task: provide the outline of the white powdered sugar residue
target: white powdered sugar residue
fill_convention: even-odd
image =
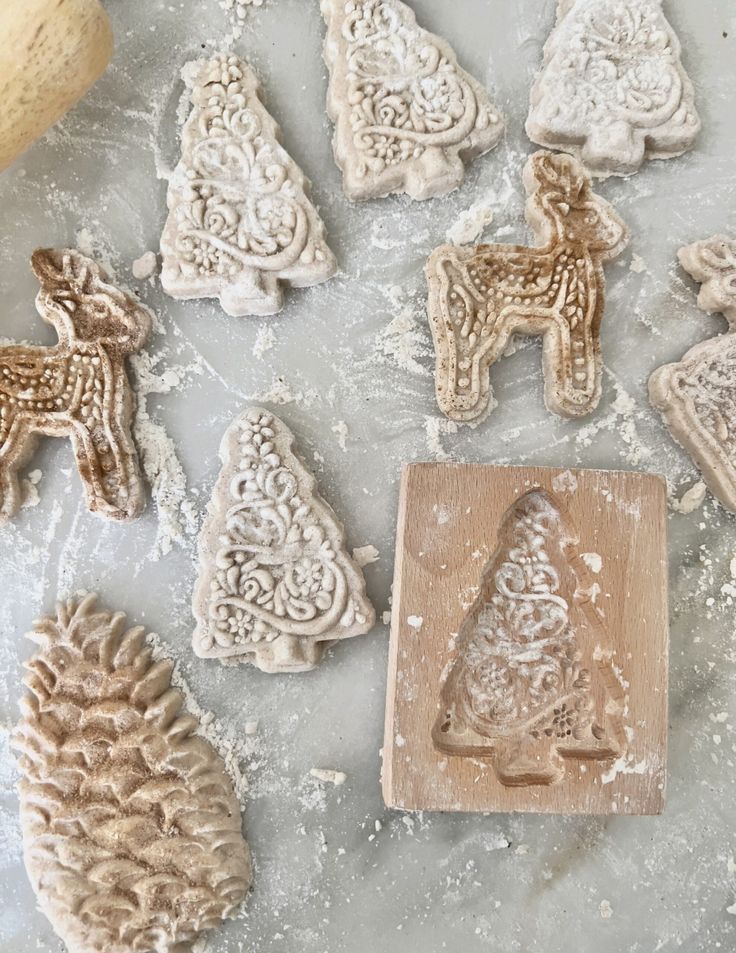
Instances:
[[[357,564],[361,568],[378,561],[380,557],[379,550],[374,546],[369,544],[364,546],[353,549],[353,558]]]
[[[581,554],[581,558],[591,572],[598,575],[601,572],[603,563],[602,558],[598,553],[587,552]]]
[[[155,252],[151,251],[147,251],[131,263],[131,271],[134,278],[138,280],[144,280],[149,278],[155,273],[158,264]]]
[[[252,350],[253,356],[262,360],[265,352],[273,348],[276,342],[276,337],[273,328],[270,324],[265,324],[260,327],[256,335],[256,339]]]
[[[179,385],[185,371],[180,368],[171,368],[158,375],[155,368],[161,357],[143,351],[129,358],[134,377],[137,405],[132,429],[144,473],[151,487],[152,496],[156,506],[159,524],[152,558],[156,559],[170,552],[174,544],[184,545],[186,537],[196,533],[196,520],[193,505],[187,494],[187,478],[178,457],[174,443],[163,425],[155,421],[149,414],[147,398],[153,394],[168,394]]]
[[[701,507],[706,497],[707,488],[704,482],[698,481],[685,492],[679,500],[675,497],[671,495],[668,501],[670,506],[674,511],[684,515],[690,514]]]
[[[483,232],[493,221],[493,210],[487,199],[475,203],[468,209],[462,212],[454,224],[447,230],[446,237],[448,242],[457,245],[462,245],[474,243],[479,239]]]
[[[377,336],[376,350],[384,356],[390,358],[403,370],[416,376],[429,377],[432,373],[429,368],[420,363],[421,357],[428,357],[432,351],[426,329],[420,326],[411,308],[405,306]]]

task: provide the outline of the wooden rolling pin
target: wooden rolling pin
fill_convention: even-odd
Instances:
[[[0,0],[0,171],[6,168],[33,142],[65,114],[98,79],[110,60],[113,45],[111,28],[107,15],[98,0]]]

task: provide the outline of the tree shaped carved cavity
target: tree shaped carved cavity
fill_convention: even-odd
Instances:
[[[432,733],[436,748],[450,755],[490,760],[501,783],[508,786],[547,785],[564,779],[567,759],[605,762],[623,754],[622,691],[613,669],[612,654],[595,601],[597,591],[587,578],[586,566],[575,552],[569,522],[554,499],[539,488],[518,499],[503,518],[497,549],[483,573],[480,593],[460,629],[457,653],[441,689],[440,711]]]

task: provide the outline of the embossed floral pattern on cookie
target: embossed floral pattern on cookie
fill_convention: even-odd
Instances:
[[[698,344],[685,354],[680,362],[661,367],[650,377],[649,390],[651,402],[661,413],[674,438],[693,458],[710,490],[729,511],[736,512],[736,332],[736,241],[723,236],[716,237],[681,249],[679,255],[682,265],[695,280],[702,283],[697,305],[707,313],[721,312],[729,322],[729,332]]]
[[[593,174],[601,176],[634,174],[646,159],[675,157],[692,148],[701,126],[695,106],[693,87],[681,63],[680,44],[662,9],[662,0],[560,0],[558,22],[545,47],[543,67],[533,87],[526,131],[534,143],[575,153]]]
[[[380,197],[404,191],[417,200],[449,193],[463,183],[465,162],[494,148],[503,133],[503,122],[482,86],[458,66],[455,54],[446,41],[418,27],[413,11],[399,0],[322,0],[322,10],[328,25],[324,56],[331,73],[327,110],[336,125],[334,147],[336,161],[343,172],[345,193],[353,201]]]
[[[26,665],[28,694],[22,702],[23,716],[14,738],[21,772],[19,791],[25,865],[42,909],[71,953],[164,953],[191,949],[199,936],[237,913],[251,882],[250,856],[241,831],[240,807],[222,759],[197,731],[198,721],[186,709],[181,693],[171,686],[172,662],[154,658],[142,628],[126,628],[124,615],[97,610],[94,596],[59,604],[56,616],[38,621],[29,637],[40,646]]]
[[[619,756],[624,746],[621,691],[606,655],[606,640],[601,619],[581,578],[585,567],[571,549],[575,540],[557,503],[543,490],[533,490],[517,501],[504,518],[495,555],[484,572],[481,591],[460,632],[458,653],[441,691],[441,711],[433,730],[434,745],[452,756],[490,758],[501,783],[511,786],[555,783],[565,776],[564,758],[604,761]]]
[[[252,408],[244,412],[225,434],[221,449],[223,468],[213,495],[209,516],[200,538],[200,575],[193,604],[197,627],[192,641],[198,656],[249,661],[266,672],[301,671],[316,667],[330,643],[368,632],[374,624],[374,611],[366,597],[362,572],[346,552],[343,531],[330,507],[317,495],[314,479],[293,451],[293,436],[281,421],[266,410]]]
[[[152,314],[139,302],[111,284],[98,264],[73,249],[47,249],[34,252],[31,265],[42,286],[35,302],[40,316],[57,331],[58,343],[51,347],[14,344],[0,346],[0,522],[14,516],[22,504],[17,472],[31,459],[40,436],[69,437],[90,510],[109,519],[132,520],[141,514],[146,499],[136,452],[130,431],[134,397],[125,370],[125,358],[142,348],[151,330]]]
[[[426,267],[429,290],[429,318],[436,351],[436,389],[439,406],[448,417],[460,421],[475,421],[491,407],[490,367],[501,358],[513,334],[544,336],[545,403],[550,411],[568,417],[584,416],[595,410],[601,395],[601,367],[600,329],[605,307],[605,282],[603,263],[618,256],[628,243],[629,231],[610,205],[592,191],[590,179],[578,161],[569,156],[539,152],[530,158],[523,177],[528,193],[527,218],[541,244],[537,247],[491,245],[463,248],[452,245],[441,246],[432,253]]]
[[[283,308],[282,284],[304,287],[324,282],[336,273],[336,261],[325,240],[324,226],[306,193],[308,182],[279,141],[279,129],[258,98],[258,81],[249,66],[238,58],[224,54],[190,64],[182,71],[194,105],[182,132],[182,157],[170,180],[168,192],[169,216],[160,242],[163,258],[162,285],[169,294],[180,299],[218,297],[224,310],[234,316],[274,314]]]

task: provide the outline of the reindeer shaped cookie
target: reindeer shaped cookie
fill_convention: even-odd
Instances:
[[[605,281],[602,263],[619,255],[629,241],[629,230],[610,205],[592,191],[590,179],[580,163],[570,156],[538,152],[527,163],[523,179],[528,193],[526,216],[540,243],[540,247],[482,245],[469,249],[445,245],[432,252],[426,270],[430,290],[429,315],[436,352],[436,387],[439,406],[448,417],[458,421],[473,421],[483,415],[491,401],[490,368],[503,354],[513,334],[544,336],[543,362],[546,406],[551,411],[565,417],[579,417],[593,412],[601,395],[600,327],[604,312]]]
[[[36,302],[39,315],[57,331],[59,342],[53,347],[14,345],[0,347],[0,522],[13,517],[22,502],[17,473],[29,460],[41,435],[70,437],[90,510],[112,519],[129,520],[139,516],[145,502],[135,448],[129,431],[134,400],[124,367],[125,358],[143,347],[151,328],[151,314],[142,304],[111,285],[97,264],[74,250],[37,250],[32,257],[32,267],[42,286]]]

